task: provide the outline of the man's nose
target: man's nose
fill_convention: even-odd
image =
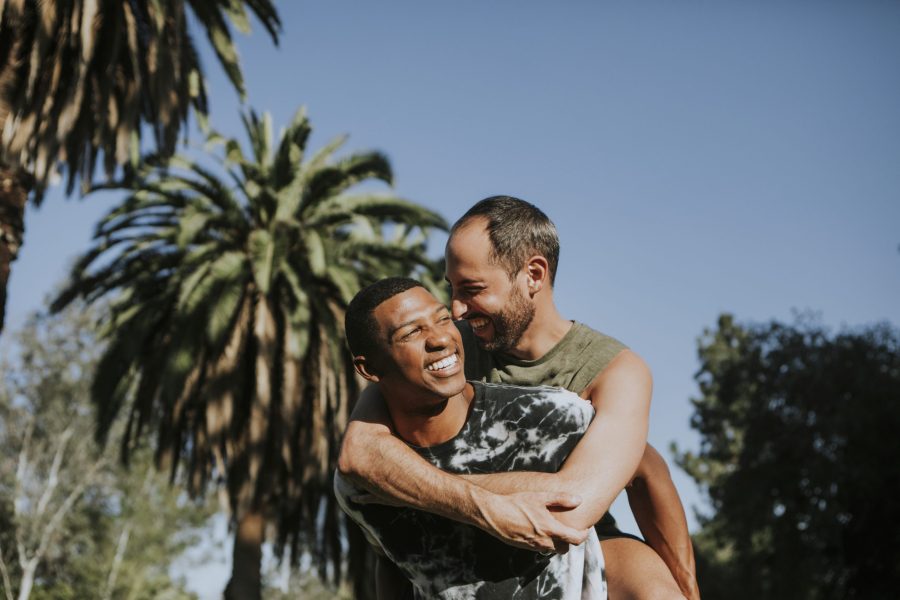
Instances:
[[[429,336],[426,339],[427,350],[442,349],[450,345],[451,341],[450,331],[444,327],[440,327],[436,328],[432,328],[429,332]]]
[[[457,320],[462,318],[468,311],[468,308],[466,304],[457,298],[453,298],[451,301],[451,313],[453,318]]]

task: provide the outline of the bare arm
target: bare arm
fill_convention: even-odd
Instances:
[[[579,544],[586,537],[589,527],[573,528],[557,520],[548,507],[572,508],[579,505],[581,499],[573,494],[558,492],[528,492],[497,494],[434,467],[392,434],[389,416],[377,389],[370,387],[362,395],[353,414],[344,439],[337,468],[344,477],[390,503],[396,503],[423,510],[478,527],[512,545],[536,550],[553,551],[560,542]]]
[[[685,513],[664,459],[648,444],[632,481],[626,489],[630,505],[636,521],[648,544],[663,560],[681,591],[688,600],[699,600],[699,595],[692,544],[687,528]],[[555,489],[565,483],[558,480],[556,474],[512,472],[486,475],[463,475],[472,482],[497,493],[505,493],[526,488]]]
[[[595,409],[597,415],[558,473],[515,472],[469,476],[464,476],[477,485],[498,493],[539,489],[581,494],[583,503],[573,510],[557,514],[557,518],[575,528],[592,527],[608,510],[611,503],[632,479],[642,456],[646,441],[652,383],[649,370],[637,354],[623,350],[585,391]]]
[[[642,376],[640,366],[631,359],[629,369],[622,369],[623,352],[587,390],[597,415],[582,439],[570,455],[561,471],[556,474],[518,472],[465,476],[470,481],[496,493],[535,489],[565,491],[579,490],[584,499],[583,504],[574,510],[558,514],[559,519],[574,527],[597,522],[626,483],[629,502],[638,525],[648,543],[665,562],[682,592],[690,600],[698,598],[694,556],[683,507],[664,460],[652,446],[644,444],[635,469],[634,444],[642,430],[641,443],[645,442],[646,430],[637,428],[641,416],[636,409],[649,403],[649,374]],[[637,401],[634,412],[622,411],[615,403],[622,401]],[[622,422],[631,424],[631,429],[622,429]],[[618,408],[619,421],[611,415]]]
[[[684,510],[665,461],[655,449],[648,445],[632,484],[626,488],[630,506],[640,529],[648,543],[664,561],[682,592],[688,600],[699,600],[699,590],[697,585],[694,556]]]

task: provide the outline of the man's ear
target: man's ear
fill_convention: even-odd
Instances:
[[[380,380],[380,376],[375,370],[365,356],[362,355],[353,357],[353,362],[355,369],[360,376],[371,382],[376,383]]]
[[[550,280],[549,275],[549,264],[546,258],[541,255],[534,255],[527,260],[525,267],[525,272],[527,279],[527,283],[529,294],[533,295],[542,289],[544,285],[549,285]]]

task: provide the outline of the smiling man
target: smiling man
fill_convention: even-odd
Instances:
[[[463,478],[434,469],[392,435],[391,424],[378,393],[370,391],[359,400],[343,444],[338,466],[343,474],[378,497],[436,513],[481,527],[511,544],[548,550],[558,543],[561,524],[581,530],[596,524],[601,537],[611,598],[698,598],[693,554],[683,509],[664,461],[646,442],[651,386],[650,371],[641,359],[618,341],[561,316],[555,306],[553,287],[559,255],[559,242],[555,227],[543,212],[523,200],[502,196],[480,201],[454,225],[446,249],[447,279],[452,287],[452,314],[458,319],[467,354],[465,373],[471,379],[524,385],[555,385],[579,394],[593,405],[597,416],[558,474],[543,476],[504,474]],[[618,531],[605,511],[626,485],[631,508],[649,546]],[[581,495],[584,501],[570,511],[552,512],[535,498],[516,494],[541,491]],[[495,493],[508,502],[482,501],[484,489]]]
[[[589,425],[594,410],[573,393],[550,387],[530,388],[466,381],[463,371],[464,345],[446,307],[414,280],[397,278],[381,280],[358,293],[346,312],[346,334],[358,373],[378,385],[396,432],[421,458],[445,471],[461,474],[525,471],[536,473],[557,471]],[[344,511],[363,528],[371,542],[412,581],[415,598],[492,599],[535,599],[542,598],[602,600],[606,597],[602,557],[596,532],[589,528],[569,541],[576,542],[565,554],[540,553],[511,546],[477,528],[416,509],[375,504],[358,504],[355,500],[362,491],[338,476],[335,480],[335,493]],[[379,588],[379,597],[397,598],[396,594]]]

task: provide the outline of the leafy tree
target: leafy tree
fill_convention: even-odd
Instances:
[[[0,452],[5,457],[0,467],[0,519],[3,523],[0,547],[0,583],[6,599],[64,600],[78,598],[130,598],[144,600],[191,597],[168,573],[172,560],[196,539],[196,528],[204,522],[210,511],[190,503],[152,467],[152,456],[140,451],[130,472],[122,468],[109,449],[101,450],[93,441],[94,418],[88,386],[99,355],[89,312],[74,310],[54,318],[38,317],[31,320],[20,335],[17,361],[4,363],[0,392]]]
[[[130,195],[98,224],[95,246],[76,264],[71,283],[54,305],[59,308],[80,294],[89,302],[112,297],[105,333],[109,343],[91,390],[99,407],[99,436],[104,439],[123,410],[128,423],[122,439],[125,456],[150,426],[156,428],[157,458],[175,472],[181,458],[192,494],[201,494],[209,483],[226,484],[236,532],[233,569],[226,596],[243,599],[260,597],[260,550],[267,525],[274,525],[276,550],[298,558],[305,549],[313,552],[322,573],[340,577],[342,558],[339,512],[331,495],[331,477],[338,446],[358,384],[343,338],[343,311],[360,286],[387,275],[415,273],[432,278],[433,265],[426,256],[426,229],[447,227],[441,216],[405,200],[368,191],[348,192],[367,180],[393,181],[387,157],[373,151],[334,158],[344,139],[340,137],[303,161],[311,125],[301,109],[273,149],[270,119],[251,112],[244,120],[252,152],[246,156],[238,141],[210,133],[209,143],[224,148],[222,174],[181,157],[171,162],[167,171],[146,163],[134,180],[120,184]]]
[[[244,95],[242,76],[228,24],[248,32],[249,26],[245,7],[253,11],[276,43],[280,21],[270,0],[69,0],[62,1],[0,0],[0,327],[2,331],[10,264],[16,257],[23,240],[25,207],[29,194],[38,205],[53,174],[61,168],[68,176],[67,190],[70,194],[78,178],[85,187],[91,182],[100,163],[110,179],[118,165],[128,164],[137,154],[145,124],[152,134],[158,153],[173,154],[178,133],[191,108],[201,116],[207,114],[207,99],[199,59],[188,25],[186,5],[190,7],[196,22],[208,37],[219,60],[239,94]]]
[[[679,463],[708,493],[713,513],[700,516],[702,530],[698,535],[700,583],[707,598],[885,598],[895,596],[900,580],[900,529],[893,525],[900,508],[900,471],[894,466],[900,451],[900,334],[886,324],[832,335],[810,319],[800,319],[793,326],[776,322],[742,327],[723,314],[715,330],[706,332],[699,342],[700,370],[696,376],[702,396],[694,401],[692,425],[703,436],[699,453],[680,452]]]

